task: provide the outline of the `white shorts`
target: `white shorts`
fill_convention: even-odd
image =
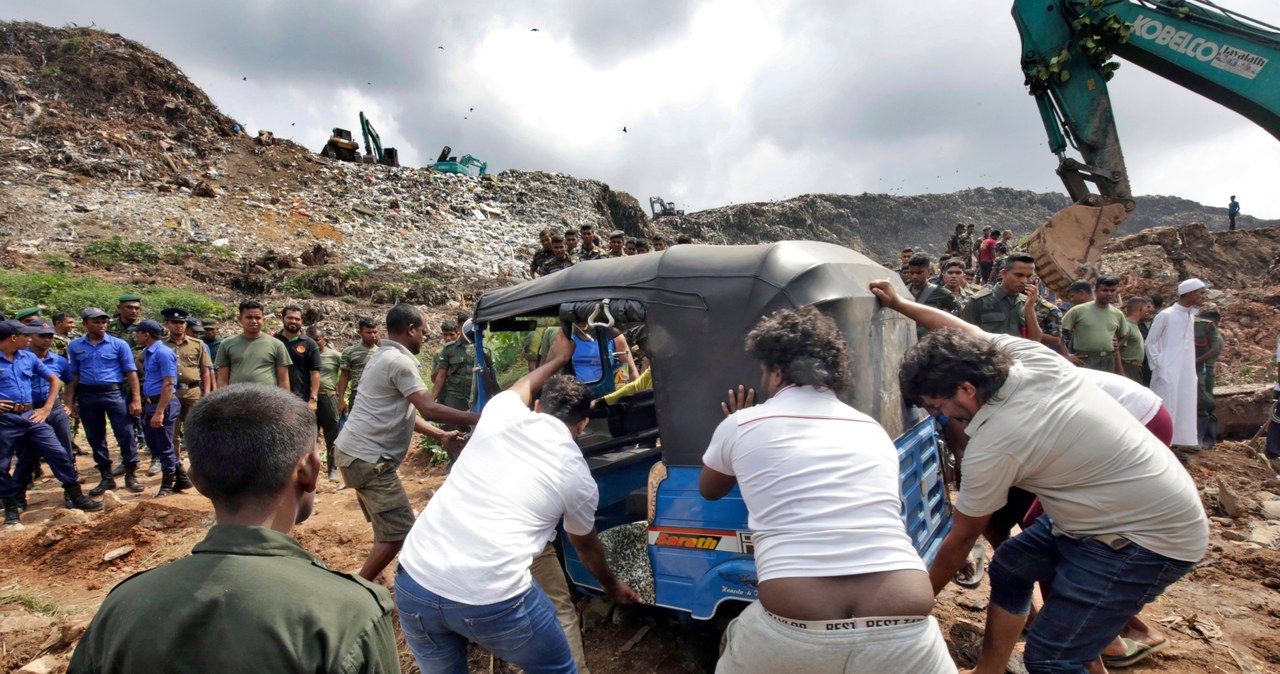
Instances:
[[[778,672],[803,672],[807,674],[880,674],[889,673],[934,674],[955,674],[957,669],[949,654],[935,617],[908,624],[847,630],[817,631],[787,625],[767,615],[759,602],[753,602],[741,615],[730,623],[724,635],[725,647],[716,667],[717,674],[774,674]]]

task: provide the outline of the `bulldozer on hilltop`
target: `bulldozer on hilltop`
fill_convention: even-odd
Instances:
[[[388,166],[399,166],[397,149],[391,147],[383,148],[378,134],[362,111],[359,116],[366,151],[362,156],[359,152],[360,146],[349,130],[335,127],[330,138],[320,153],[322,156],[343,161],[381,164]]]

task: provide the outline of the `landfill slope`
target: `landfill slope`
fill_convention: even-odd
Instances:
[[[847,245],[880,260],[896,260],[900,249],[910,246],[936,257],[945,252],[945,246],[957,223],[973,223],[979,233],[984,226],[1013,231],[1018,239],[1044,224],[1052,214],[1071,203],[1065,194],[1041,193],[1005,188],[975,188],[944,194],[893,196],[886,194],[809,194],[779,201],[734,204],[678,216],[659,217],[654,225],[665,232],[686,231],[701,241],[726,244],[754,243],[787,239],[812,239]],[[1137,210],[1124,222],[1117,235],[1133,234],[1151,227],[1207,223],[1213,230],[1227,229],[1226,208],[1208,207],[1183,198],[1163,196],[1137,197]],[[1278,226],[1280,221],[1241,216],[1237,221],[1242,229]]]

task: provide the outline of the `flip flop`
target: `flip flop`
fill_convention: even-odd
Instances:
[[[974,567],[974,572],[967,578],[961,578],[961,572],[957,572],[953,582],[964,588],[971,589],[978,587],[985,574],[986,566],[986,547],[980,543],[975,544],[967,560],[972,563]]]
[[[1122,668],[1134,665],[1152,654],[1165,648],[1169,645],[1168,639],[1164,639],[1152,645],[1143,644],[1126,637],[1121,637],[1127,652],[1122,656],[1102,656],[1103,664],[1109,668]]]

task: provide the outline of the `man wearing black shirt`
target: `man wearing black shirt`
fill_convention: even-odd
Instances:
[[[284,343],[291,360],[289,370],[290,388],[292,392],[306,402],[312,411],[316,411],[320,385],[321,360],[319,347],[316,342],[305,336],[302,331],[302,308],[296,305],[287,305],[281,311],[283,328],[275,337]]]

